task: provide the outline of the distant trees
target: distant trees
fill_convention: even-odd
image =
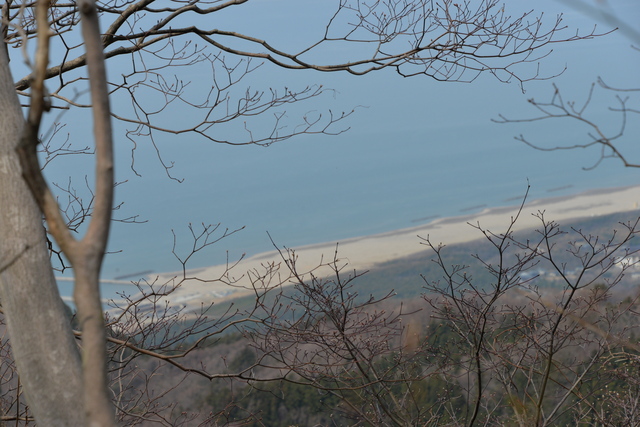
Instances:
[[[155,134],[193,134],[217,143],[267,145],[303,133],[334,133],[334,125],[350,114],[309,114],[287,124],[281,107],[322,95],[323,86],[263,91],[235,90],[254,69],[253,60],[265,61],[289,70],[344,71],[357,76],[389,67],[402,76],[426,75],[437,80],[471,81],[486,71],[502,81],[525,81],[539,76],[519,66],[544,58],[550,43],[588,38],[595,34],[563,36],[560,16],[548,23],[531,12],[511,17],[496,0],[461,3],[443,1],[337,2],[327,24],[301,48],[282,47],[256,36],[212,26],[211,15],[249,10],[255,2],[240,0],[159,3],[153,0],[96,3],[92,0],[65,3],[40,1],[3,2],[0,59],[0,229],[0,298],[20,383],[7,390],[16,391],[3,416],[3,420],[32,420],[45,426],[114,425],[118,419],[132,423],[154,418],[170,424],[145,387],[145,373],[136,369],[135,358],[143,354],[210,379],[217,376],[253,380],[251,366],[229,374],[211,373],[179,362],[210,338],[239,323],[268,326],[267,330],[246,328],[265,351],[253,364],[260,367],[270,360],[285,364],[279,378],[289,380],[288,372],[294,372],[308,383],[332,391],[348,403],[353,392],[359,397],[349,408],[372,424],[388,418],[397,423],[424,420],[436,413],[404,407],[412,379],[433,374],[406,371],[418,349],[405,350],[391,339],[402,331],[399,315],[377,314],[364,310],[376,300],[360,305],[340,289],[346,282],[338,280],[336,289],[299,280],[300,296],[290,302],[312,310],[283,329],[281,307],[267,297],[273,294],[270,285],[279,283],[274,265],[255,276],[255,304],[247,313],[232,311],[213,321],[199,313],[187,329],[174,330],[187,313],[175,313],[161,306],[161,297],[172,289],[160,289],[130,302],[116,318],[103,317],[98,284],[113,209],[113,118],[129,126],[125,137],[135,144],[147,142],[155,146]],[[50,161],[65,154],[94,153],[95,179],[90,202],[72,196],[73,209],[62,209],[41,171],[40,148]],[[92,110],[95,141],[83,147],[46,140],[41,144],[43,115],[52,110],[77,111]],[[73,330],[57,291],[49,255],[69,263],[74,272],[78,330]],[[200,63],[211,66],[211,79],[204,98],[190,99],[183,82],[172,74],[182,67]],[[319,384],[306,369],[308,354],[297,352],[302,339],[319,348],[313,363],[320,364],[324,376]],[[167,124],[167,112],[176,107],[192,111],[190,123]],[[351,55],[334,62],[326,59],[326,46],[343,45]],[[254,128],[250,118],[266,112],[275,113],[271,128]],[[14,83],[9,65],[25,60],[31,72]],[[107,72],[105,62],[128,58],[116,75]],[[201,235],[204,247],[213,241],[214,229],[205,227]],[[129,108],[116,111],[110,104],[115,99],[129,101]],[[24,388],[30,414],[26,412],[20,390]],[[379,360],[401,350],[399,359]],[[387,336],[388,344],[369,340]],[[169,174],[171,165],[159,157]],[[268,346],[277,331],[275,344]]]
[[[632,248],[640,230],[640,219],[622,221],[608,233],[609,220],[598,222],[598,235],[591,235],[580,227],[565,229],[538,212],[538,229],[514,232],[521,214],[526,212],[522,206],[502,233],[475,227],[484,244],[468,265],[450,257],[450,248],[422,239],[439,272],[423,277],[423,300],[398,303],[393,288],[386,293],[368,294],[367,276],[350,270],[347,262],[336,257],[325,264],[334,274],[297,271],[295,251],[281,250],[282,264],[266,266],[263,273],[254,275],[254,297],[236,301],[230,308],[249,303],[243,311],[218,308],[229,317],[209,327],[204,317],[196,317],[204,336],[227,326],[234,334],[212,335],[207,349],[185,343],[163,350],[181,359],[186,348],[186,360],[196,360],[206,367],[185,370],[213,382],[210,387],[189,385],[201,391],[190,401],[201,413],[183,412],[197,422],[261,425],[317,424],[454,426],[489,425],[546,426],[563,425],[634,425],[640,413],[637,404],[640,324],[638,290],[639,253]],[[148,375],[150,364],[133,365],[146,356],[131,351],[132,360],[125,364],[132,374],[116,374],[113,379],[133,385],[129,375]],[[158,396],[158,406],[144,416],[154,418],[162,405],[173,401]],[[124,420],[133,421],[140,408],[121,413]],[[180,370],[172,369],[176,388],[181,380]],[[171,377],[166,369],[158,368],[157,376]],[[149,308],[149,313],[163,313],[158,307]],[[123,393],[137,396],[135,387]],[[163,324],[159,315],[156,326]]]
[[[618,287],[628,271],[634,268],[636,262],[629,258],[629,243],[638,233],[638,220],[619,224],[618,230],[608,237],[591,235],[581,230],[572,230],[570,240],[562,245],[561,239],[566,232],[539,212],[540,225],[537,239],[520,240],[509,227],[505,233],[493,233],[478,226],[479,230],[495,248],[496,256],[493,260],[479,259],[494,279],[490,282],[478,282],[466,274],[463,266],[447,266],[442,259],[443,248],[426,241],[436,254],[444,275],[442,281],[426,281],[426,299],[444,324],[452,328],[459,337],[452,342],[451,365],[470,373],[463,387],[469,399],[465,424],[472,425],[478,420],[495,424],[506,419],[521,425],[545,426],[566,423],[572,424],[587,420],[598,424],[604,422],[599,391],[609,383],[607,361],[616,354],[634,359],[638,349],[637,342],[628,339],[629,333],[638,327],[635,311],[638,296],[634,291],[628,304],[610,300],[612,291]],[[525,274],[533,268],[546,270],[555,276],[556,286],[541,290],[533,279],[537,276]]]
[[[388,425],[509,425],[532,426],[573,425],[610,425],[612,418],[620,425],[630,425],[638,416],[635,403],[636,384],[616,380],[634,374],[639,354],[638,293],[632,281],[623,282],[624,277],[637,266],[636,254],[629,250],[631,240],[640,233],[640,218],[620,225],[608,236],[595,236],[578,229],[565,231],[539,211],[540,227],[525,237],[513,232],[523,207],[501,234],[476,226],[494,252],[475,256],[479,264],[488,274],[491,280],[476,280],[467,266],[448,262],[445,247],[424,239],[442,273],[441,278],[424,277],[424,301],[433,323],[427,325],[412,322],[412,315],[400,306],[386,311],[383,304],[394,292],[378,297],[358,295],[351,283],[359,277],[336,259],[330,263],[334,277],[322,278],[297,273],[292,252],[282,254],[296,281],[294,292],[280,298],[282,310],[269,318],[269,323],[243,329],[247,337],[270,365],[290,374],[285,378],[296,384],[306,384],[341,402],[333,409],[357,425]],[[554,280],[552,285],[541,289],[536,279],[542,269]],[[624,301],[611,298],[620,287],[626,288]]]

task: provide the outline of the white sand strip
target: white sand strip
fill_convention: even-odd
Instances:
[[[342,240],[338,247],[338,255],[342,262],[348,262],[349,268],[364,271],[376,264],[415,254],[426,249],[417,236],[428,237],[434,243],[454,244],[478,239],[482,235],[468,223],[477,224],[496,233],[505,232],[513,215],[517,214],[520,205],[487,209],[481,212],[462,216],[438,219],[422,225],[380,234]],[[540,226],[540,220],[532,215],[544,210],[546,220],[553,220],[560,223],[565,220],[604,215],[618,212],[635,211],[632,215],[640,215],[640,186],[595,190],[571,196],[548,198],[527,202],[515,228],[519,230]],[[237,295],[243,290],[214,281],[208,284],[198,280],[188,280],[173,295],[173,300],[190,306],[202,302],[218,301],[231,294]],[[246,258],[234,267],[229,276],[237,281],[237,285],[249,287],[251,283],[246,271],[265,271],[264,265],[280,265],[280,274],[285,275],[289,272],[276,250]],[[337,241],[293,248],[297,257],[297,270],[302,273],[313,269],[319,264],[333,259]],[[225,274],[226,264],[197,269],[197,278],[203,280],[215,280]],[[169,273],[160,275],[160,280],[166,280],[179,274]],[[316,275],[322,276],[322,272],[316,271]]]

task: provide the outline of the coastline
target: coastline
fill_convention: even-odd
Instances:
[[[455,244],[471,241],[481,237],[480,233],[469,224],[480,224],[483,228],[499,233],[505,230],[511,220],[519,211],[521,204],[487,208],[479,212],[451,217],[439,217],[427,223],[378,234],[351,238],[336,242],[325,242],[292,248],[297,258],[296,264],[298,272],[308,272],[313,270],[315,276],[323,276],[323,270],[315,268],[320,264],[333,259],[337,247],[340,265],[348,264],[349,269],[363,271],[371,268],[376,264],[406,257],[425,250],[418,236],[430,238],[434,243]],[[279,268],[280,280],[288,280],[290,274],[277,249],[241,259],[228,274],[226,264],[188,270],[187,275],[193,277],[197,274],[197,279],[188,279],[173,293],[172,301],[189,307],[199,305],[203,302],[218,301],[244,294],[251,289],[251,281],[247,272],[264,272],[267,265]],[[515,226],[515,230],[521,230],[537,226],[541,221],[533,215],[543,211],[546,219],[558,222],[628,211],[637,211],[640,216],[640,185],[602,189],[595,189],[573,195],[542,198],[526,202]],[[154,276],[162,283],[182,274],[164,273]],[[235,282],[232,287],[219,280],[222,276],[227,281]]]

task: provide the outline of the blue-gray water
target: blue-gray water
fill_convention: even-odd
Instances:
[[[247,166],[260,170],[260,178],[252,179],[242,175],[225,179],[224,174],[233,174],[232,170],[218,170],[219,181],[212,177],[208,195],[201,187],[192,188],[187,183],[175,187],[185,190],[166,198],[159,196],[141,204],[142,216],[149,219],[149,223],[134,225],[116,224],[111,247],[123,251],[109,256],[105,265],[104,278],[119,278],[133,273],[153,271],[158,272],[179,270],[180,265],[171,253],[173,241],[172,228],[178,239],[178,252],[187,255],[192,241],[187,224],[192,223],[198,232],[200,222],[211,223],[222,222],[222,227],[246,229],[218,243],[192,260],[190,268],[226,262],[227,249],[231,259],[273,249],[266,233],[270,233],[277,244],[290,247],[377,233],[414,226],[434,218],[467,214],[483,208],[517,204],[524,194],[529,182],[531,186],[530,199],[573,194],[590,189],[630,185],[637,182],[637,172],[613,164],[593,171],[581,171],[579,161],[570,162],[561,155],[536,153],[525,147],[516,148],[532,163],[519,159],[510,161],[509,148],[498,148],[475,152],[465,148],[454,154],[413,146],[416,152],[424,152],[424,157],[415,155],[402,156],[412,149],[411,142],[396,143],[398,150],[395,155],[367,156],[346,152],[339,164],[311,165],[307,168],[299,164],[286,166],[286,162],[271,166],[256,164]],[[351,166],[350,156],[361,160],[358,166]]]
[[[526,100],[548,101],[554,92],[550,81],[526,83],[524,95],[517,84],[503,84],[486,75],[469,84],[440,83],[426,77],[404,79],[389,71],[360,77],[346,75],[288,72],[264,66],[250,81],[253,89],[286,86],[293,88],[315,83],[336,89],[335,93],[286,110],[293,127],[297,118],[308,112],[348,111],[356,106],[356,112],[335,130],[351,129],[337,136],[300,136],[267,148],[217,145],[189,135],[156,135],[156,142],[165,162],[176,161],[171,173],[184,181],[181,185],[167,177],[148,141],[140,141],[135,156],[136,176],[130,168],[132,144],[124,137],[124,127],[116,123],[118,180],[128,181],[117,188],[116,199],[125,204],[115,213],[118,219],[138,215],[143,224],[114,224],[110,244],[111,253],[105,261],[102,277],[132,279],[149,272],[177,271],[182,267],[172,254],[174,229],[180,254],[186,255],[193,242],[187,225],[222,223],[222,228],[246,228],[191,259],[188,268],[211,265],[272,249],[268,231],[278,245],[293,247],[410,227],[437,217],[460,215],[490,207],[516,204],[531,183],[530,199],[573,194],[591,189],[632,185],[638,182],[638,170],[623,168],[619,161],[609,160],[590,172],[581,168],[593,165],[599,157],[598,149],[549,152],[538,152],[513,139],[520,134],[545,146],[571,145],[590,141],[589,129],[568,119],[505,125],[490,122],[501,114],[517,119],[537,116]],[[566,45],[554,45],[551,55],[541,61],[541,74],[552,75],[569,68],[554,81],[567,99],[583,103],[591,85],[600,76],[615,87],[640,87],[639,74],[640,56],[629,48],[629,39],[615,35]],[[612,136],[620,129],[620,116],[608,108],[618,106],[614,93],[597,89],[586,115]],[[639,126],[636,116],[631,116],[620,145],[637,162]],[[45,170],[55,181],[65,183],[69,170],[78,171],[74,183],[83,183],[84,174],[91,175],[91,167],[60,165]],[[91,119],[78,115],[66,118],[69,128],[84,131],[70,134],[82,145]],[[594,21],[568,8],[567,23],[590,32]],[[175,110],[167,118],[167,123],[188,124],[192,111]],[[183,77],[197,91],[202,77],[191,67]],[[620,16],[633,16],[639,9],[636,1],[624,1],[628,10]],[[542,2],[540,8],[559,7],[557,3]],[[257,125],[268,124],[272,115],[266,114]],[[530,64],[523,72],[536,72],[536,64]],[[638,108],[638,98],[632,98],[632,107]],[[105,284],[106,292],[117,288]],[[115,108],[126,108],[115,100]]]

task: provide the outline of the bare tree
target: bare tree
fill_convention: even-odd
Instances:
[[[81,365],[75,342],[72,336],[57,289],[50,263],[40,211],[22,177],[15,149],[20,139],[24,121],[10,76],[6,54],[0,49],[2,72],[2,133],[2,181],[0,199],[3,207],[1,225],[4,237],[1,244],[2,262],[1,299],[9,333],[12,338],[12,350],[16,360],[22,383],[28,391],[31,409],[41,423],[53,425],[82,425],[84,417],[81,411],[68,410],[73,404],[82,400]]]
[[[565,120],[568,126],[574,125],[585,134],[585,138],[569,142],[565,145],[549,145],[542,142],[534,141],[521,134],[514,138],[535,149],[542,151],[552,151],[596,148],[599,153],[594,163],[583,168],[587,170],[595,168],[607,159],[614,159],[621,162],[624,167],[640,168],[640,161],[634,153],[633,147],[628,145],[629,137],[626,133],[628,127],[640,113],[637,95],[640,89],[636,87],[622,87],[608,83],[607,77],[598,77],[597,81],[591,85],[583,102],[567,99],[563,94],[561,88],[553,83],[553,93],[549,101],[540,101],[533,98],[528,99],[529,104],[536,110],[536,116],[519,119],[502,115],[494,121],[500,123],[513,123],[517,124],[547,121]],[[609,10],[608,5],[604,4],[593,6],[586,0],[576,2],[565,2],[586,14],[613,27],[632,42],[630,54],[635,55],[639,53],[640,33],[624,19]],[[594,105],[594,96],[599,92],[611,95],[611,103],[605,108],[598,111],[599,105]],[[615,124],[611,125],[612,120],[604,120],[598,117],[603,110],[607,110],[616,114]]]
[[[640,218],[620,224],[608,237],[598,237],[576,229],[564,232],[556,222],[546,220],[542,211],[535,214],[540,220],[540,229],[523,235],[513,230],[525,208],[521,207],[504,233],[495,233],[473,224],[488,245],[472,270],[468,265],[450,264],[445,246],[423,239],[443,277],[424,277],[426,310],[432,322],[419,328],[411,320],[416,311],[384,305],[394,292],[376,297],[358,294],[354,283],[362,274],[346,271],[347,265],[336,257],[329,264],[334,276],[322,279],[311,272],[297,273],[293,251],[281,252],[295,279],[295,290],[280,298],[282,312],[266,317],[269,321],[244,330],[257,350],[292,383],[308,385],[338,398],[343,404],[329,410],[344,412],[355,424],[378,425],[501,425],[546,426],[564,424],[606,425],[613,402],[624,402],[614,416],[624,424],[637,418],[636,380],[628,384],[614,383],[615,379],[635,375],[639,347],[635,337],[638,331],[637,291],[623,301],[611,297],[631,282],[623,280],[637,264],[637,252],[630,251],[630,242],[639,232]],[[437,396],[424,397],[428,388],[437,388]]]
[[[317,276],[314,271],[302,273],[297,270],[295,252],[288,250],[280,252],[291,273],[295,288],[279,298],[281,310],[268,318],[268,323],[244,328],[243,332],[269,364],[270,368],[282,373],[286,381],[314,388],[339,399],[341,405],[337,409],[356,424],[373,425],[437,425],[443,409],[451,403],[442,394],[443,399],[433,404],[422,401],[421,385],[444,374],[438,362],[427,365],[422,362],[438,352],[421,338],[419,329],[412,329],[409,319],[414,312],[388,305],[394,295],[393,290],[378,296],[359,294],[354,284],[363,274],[348,270],[348,265],[335,254],[333,259],[320,267],[328,268],[334,273],[328,277],[323,274]]]
[[[613,232],[609,238],[602,238],[574,229],[571,239],[564,238],[565,233],[556,222],[546,220],[543,212],[539,212],[540,226],[537,239],[520,239],[511,231],[519,216],[514,217],[506,232],[497,234],[475,225],[495,249],[496,257],[478,259],[493,279],[490,283],[474,280],[461,265],[448,266],[443,257],[444,247],[424,241],[436,254],[435,260],[444,273],[442,280],[426,280],[426,300],[436,312],[436,316],[459,337],[451,354],[465,356],[451,359],[451,363],[461,372],[470,373],[462,384],[468,399],[468,410],[465,424],[515,422],[519,425],[556,425],[568,414],[579,414],[584,407],[590,407],[594,400],[588,382],[597,382],[596,390],[604,387],[609,381],[604,373],[607,359],[615,351],[627,347],[633,353],[638,350],[637,344],[627,340],[628,327],[637,328],[636,314],[630,305],[606,309],[612,290],[618,286],[635,262],[629,258],[629,242],[638,232],[639,219],[619,225],[620,232]],[[550,276],[554,287],[540,288],[535,279],[542,274]],[[634,320],[622,319],[630,313]]]
[[[561,16],[548,23],[531,11],[512,18],[496,0],[459,3],[444,1],[339,2],[323,30],[303,48],[289,49],[252,35],[199,25],[196,18],[242,7],[249,13],[252,2],[241,0],[158,3],[152,0],[96,3],[91,0],[66,3],[41,1],[5,2],[2,8],[3,43],[13,49],[0,49],[0,116],[2,121],[0,183],[0,294],[17,366],[34,417],[41,425],[114,425],[114,413],[107,379],[106,340],[98,283],[113,208],[112,118],[130,125],[126,137],[136,144],[146,139],[155,146],[156,133],[192,133],[217,143],[266,145],[303,133],[338,133],[334,126],[350,113],[302,116],[295,124],[287,124],[281,107],[321,95],[325,90],[321,85],[294,90],[245,91],[238,94],[232,90],[255,68],[253,60],[267,61],[278,67],[295,70],[340,71],[360,75],[390,67],[403,76],[423,75],[445,81],[472,81],[486,71],[501,81],[523,82],[539,76],[520,66],[543,59],[552,43],[591,38],[594,34],[562,36]],[[53,193],[43,177],[37,155],[43,114],[51,109],[73,110],[87,108],[93,111],[96,180],[93,189],[94,199],[80,219],[86,221],[84,238],[74,239]],[[76,277],[74,295],[81,332],[81,359],[52,274],[41,216],[46,218],[46,228],[69,261]],[[209,64],[212,71],[211,89],[203,99],[189,99],[183,82],[171,74],[181,66]],[[165,112],[176,106],[193,108],[193,122],[173,128],[162,123]],[[322,60],[325,47],[337,44],[353,47],[350,58],[333,63]],[[32,71],[14,83],[9,68],[9,58],[23,54]],[[106,75],[105,62],[127,57],[129,69],[116,78]],[[271,128],[252,127],[250,118],[271,110],[275,115]],[[110,109],[110,99],[127,98],[131,106],[125,115]],[[22,116],[18,94],[29,109],[26,120]],[[162,102],[144,102],[149,93],[159,95]],[[206,42],[207,51],[191,43],[195,39]],[[29,55],[31,41],[37,43],[34,60]],[[89,90],[90,100],[75,95]],[[168,173],[171,165],[160,158]],[[82,411],[77,410],[77,402],[84,402]],[[140,353],[143,348],[127,346]]]
[[[502,116],[495,121],[499,123],[526,123],[556,119],[565,119],[579,124],[586,134],[586,141],[573,143],[567,145],[549,146],[533,142],[522,134],[514,138],[533,148],[542,151],[551,151],[596,148],[600,154],[592,165],[585,167],[587,170],[595,168],[603,161],[607,159],[617,159],[626,167],[639,168],[640,164],[629,148],[624,147],[625,132],[629,123],[640,111],[635,105],[636,100],[632,96],[640,89],[630,88],[616,88],[609,85],[600,77],[597,82],[591,85],[585,101],[578,105],[573,101],[565,100],[559,87],[553,84],[553,94],[549,102],[540,102],[532,98],[527,101],[540,113],[537,117],[522,119],[515,119]],[[603,90],[613,93],[616,105],[608,107],[609,110],[618,113],[619,122],[615,130],[609,129],[609,123],[602,123],[596,118],[590,118],[588,108],[591,107],[593,95],[595,90]]]

